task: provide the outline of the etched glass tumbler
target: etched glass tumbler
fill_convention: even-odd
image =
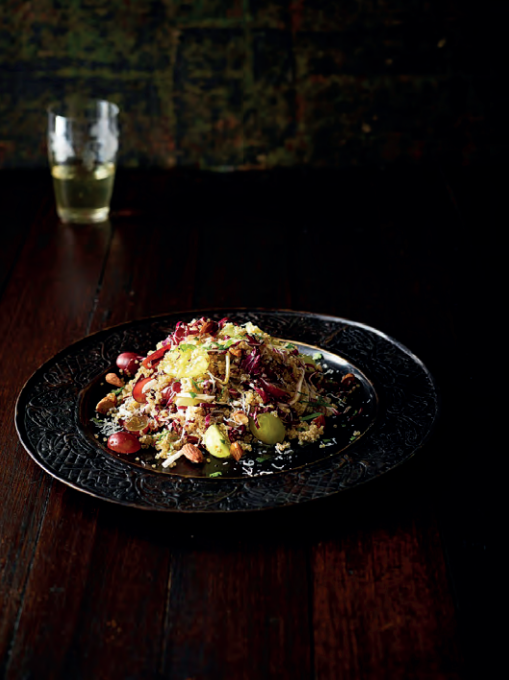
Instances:
[[[105,221],[109,215],[110,205],[114,182],[118,144],[118,106],[105,100],[73,97],[48,108],[48,155],[53,182],[58,216],[63,222],[80,223],[92,223]]]

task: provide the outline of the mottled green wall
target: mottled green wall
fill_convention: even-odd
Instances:
[[[478,63],[474,60],[475,28],[461,0],[292,0],[0,0],[0,167],[45,166],[45,106],[56,97],[79,90],[107,96],[121,106],[122,143],[120,163],[125,166],[179,166],[224,169],[308,165],[320,167],[411,162],[439,158],[458,163],[473,163],[486,154],[485,115]]]

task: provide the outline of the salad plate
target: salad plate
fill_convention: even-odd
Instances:
[[[170,512],[234,512],[267,509],[297,504],[326,497],[370,481],[389,471],[414,455],[430,436],[437,419],[439,403],[435,381],[424,364],[402,344],[378,330],[350,320],[319,314],[286,310],[244,309],[181,311],[130,322],[88,336],[60,352],[38,369],[23,387],[16,404],[15,421],[20,440],[33,460],[56,479],[80,491],[110,502],[142,509]],[[283,455],[273,455],[262,445],[239,463],[211,459],[205,466],[192,465],[183,459],[174,467],[164,469],[155,458],[153,450],[144,450],[137,456],[116,454],[108,449],[94,424],[95,406],[106,390],[104,376],[115,367],[116,357],[123,352],[135,352],[145,356],[174,329],[179,321],[187,322],[204,316],[217,321],[225,317],[237,324],[251,323],[272,336],[294,344],[301,354],[320,355],[326,371],[339,376],[352,373],[358,383],[356,402],[350,416],[326,431],[323,438],[305,446],[293,446]]]

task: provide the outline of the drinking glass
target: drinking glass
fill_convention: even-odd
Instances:
[[[53,182],[58,216],[63,222],[80,223],[92,223],[105,221],[109,215],[111,197],[114,183],[118,145],[118,106],[106,100],[77,97],[71,97],[48,108],[48,155]]]

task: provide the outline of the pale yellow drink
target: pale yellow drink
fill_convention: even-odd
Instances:
[[[52,174],[58,215],[63,222],[86,223],[101,222],[107,219],[114,182],[115,172],[115,163],[105,163],[97,165],[90,170],[83,165],[54,165],[51,169]]]
[[[87,98],[77,94],[51,105],[48,110],[48,129],[47,134],[48,156],[53,182],[58,215],[63,222],[76,223],[93,223],[107,220],[114,182],[116,159],[118,147],[118,129],[117,118],[119,111],[118,106],[106,100]]]

